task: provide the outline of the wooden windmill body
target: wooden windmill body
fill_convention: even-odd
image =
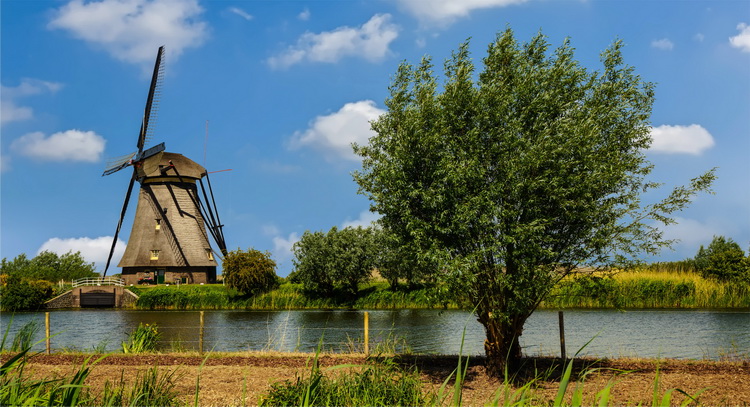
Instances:
[[[135,181],[139,181],[138,201],[135,217],[124,255],[118,265],[122,270],[122,276],[126,284],[151,283],[215,283],[217,262],[214,255],[226,254],[226,247],[210,184],[207,192],[203,185],[203,179],[209,177],[204,167],[180,154],[165,152],[164,142],[144,151],[144,146],[152,113],[152,105],[162,70],[163,46],[158,54],[138,142],[138,151],[110,166],[102,175],[109,175],[131,165],[134,169],[105,269],[104,276],[109,266]],[[210,243],[208,230],[219,248],[220,252],[214,251]]]

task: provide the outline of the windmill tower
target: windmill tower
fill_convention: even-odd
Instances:
[[[109,175],[130,166],[133,170],[104,273],[106,276],[135,182],[139,182],[138,202],[132,229],[125,252],[118,266],[122,268],[122,277],[128,285],[142,282],[165,283],[213,283],[216,279],[216,255],[226,255],[226,246],[207,171],[200,165],[180,154],[166,152],[164,142],[144,151],[144,147],[151,134],[149,125],[155,118],[155,100],[164,70],[163,63],[164,47],[159,47],[141,127],[137,141],[137,152],[125,156],[108,166],[102,176]],[[207,229],[220,251],[214,251],[209,242]],[[204,177],[209,185],[207,190],[203,183]]]

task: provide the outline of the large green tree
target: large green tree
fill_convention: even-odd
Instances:
[[[657,186],[646,179],[652,168],[644,153],[651,143],[649,119],[654,98],[654,85],[641,79],[630,66],[624,64],[619,40],[601,54],[602,72],[590,71],[578,64],[568,40],[553,51],[541,33],[521,45],[508,28],[489,45],[481,73],[476,76],[467,41],[445,63],[445,82],[439,87],[429,56],[416,67],[402,62],[391,83],[386,113],[371,124],[376,133],[366,146],[355,146],[355,151],[363,157],[362,169],[354,174],[362,193],[371,199],[371,209],[382,214],[381,225],[441,263],[472,301],[486,332],[485,349],[490,370],[500,374],[508,361],[512,366],[522,357],[519,341],[525,322],[556,282],[580,266],[606,266],[636,260],[640,252],[654,253],[669,244],[653,222],[671,223],[670,214],[686,206],[697,191],[708,189],[714,177],[712,171],[693,180],[689,186],[676,188],[667,198],[653,205],[642,205],[640,198],[643,192]]]

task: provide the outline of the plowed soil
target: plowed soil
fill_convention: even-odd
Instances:
[[[200,374],[199,402],[205,406],[255,405],[275,382],[294,379],[309,372],[308,366],[313,356],[308,354],[264,353],[260,354],[222,354],[205,356],[185,354],[110,355],[97,362],[87,382],[94,392],[100,391],[106,381],[119,382],[121,377],[130,380],[139,372],[156,366],[165,371],[175,371],[176,387],[186,401],[194,399],[197,378]],[[621,359],[597,361],[584,359],[574,361],[574,376],[578,381],[570,385],[571,391],[578,383],[584,386],[584,405],[595,404],[595,394],[613,382],[610,402],[615,405],[652,405],[655,381],[658,377],[658,393],[660,398],[671,389],[680,389],[672,392],[671,403],[678,406],[685,398],[685,394],[696,395],[702,405],[726,405],[750,406],[750,360],[721,362],[703,361]],[[524,359],[524,367],[518,377],[518,383],[524,383],[547,372],[546,379],[536,381],[533,389],[535,404],[550,404],[558,390],[561,373],[558,360],[542,358]],[[503,382],[486,374],[483,357],[476,357],[471,359],[463,394],[464,405],[483,405],[491,401]],[[405,366],[418,366],[426,391],[436,391],[457,365],[457,358],[449,356],[410,356],[397,359]],[[36,376],[64,375],[76,370],[89,355],[54,354],[50,355],[37,355],[30,359],[27,368]],[[321,355],[318,360],[323,369],[341,364],[360,365],[375,362],[360,355]]]

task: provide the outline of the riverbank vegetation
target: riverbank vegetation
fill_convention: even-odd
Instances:
[[[411,288],[400,286],[394,290],[387,282],[381,280],[360,285],[356,296],[351,296],[345,291],[335,292],[328,296],[315,296],[306,292],[303,284],[284,282],[277,289],[254,296],[246,296],[233,289],[220,285],[144,286],[130,288],[140,296],[135,306],[140,309],[172,309],[179,310],[224,309],[266,310],[287,309],[471,309],[467,299],[450,291],[448,285],[428,285]],[[540,307],[550,309],[587,308],[699,308],[750,308],[750,285],[707,278],[693,271],[672,271],[676,264],[662,264],[663,269],[651,267],[611,274],[597,274],[585,273],[568,277],[557,284]]]

